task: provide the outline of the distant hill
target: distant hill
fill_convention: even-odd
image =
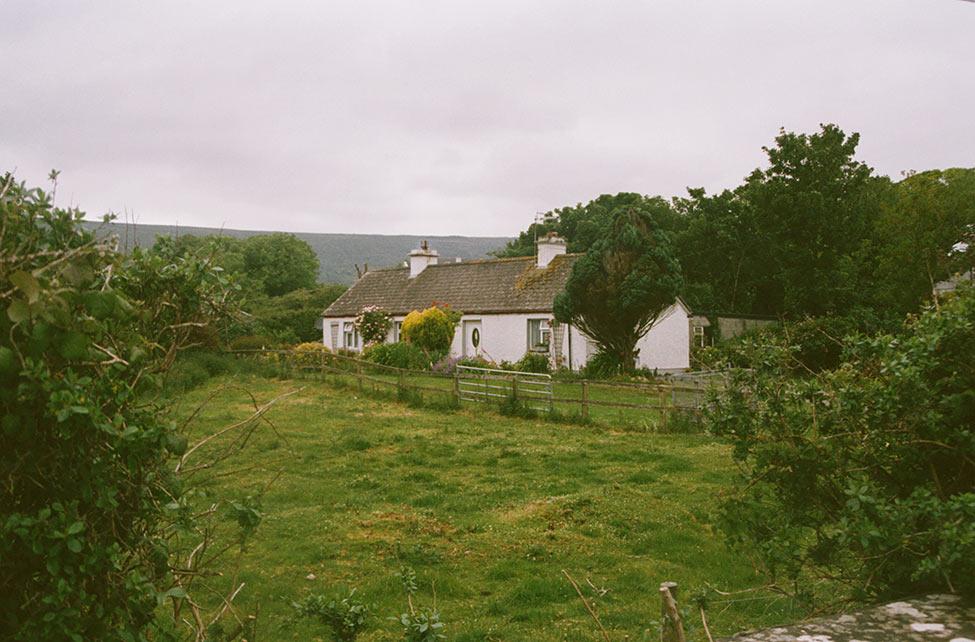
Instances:
[[[315,250],[320,262],[319,278],[323,282],[349,284],[356,279],[355,265],[368,264],[371,269],[398,265],[406,259],[410,250],[417,248],[421,240],[427,240],[432,248],[439,252],[441,261],[453,260],[458,257],[465,259],[485,258],[491,251],[501,248],[511,239],[502,237],[426,236],[356,234],[294,233],[297,237],[306,241]],[[142,224],[105,223],[88,221],[84,225],[104,235],[117,234],[122,242],[123,249],[139,246],[150,247],[158,236],[217,235],[239,238],[271,233],[266,231],[258,231]]]

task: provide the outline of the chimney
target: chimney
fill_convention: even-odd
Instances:
[[[565,241],[555,232],[550,232],[537,240],[537,268],[544,268],[557,256],[566,254],[567,249]]]
[[[429,249],[427,241],[425,240],[421,242],[420,248],[411,251],[409,256],[410,278],[414,278],[430,265],[436,265],[438,262],[438,253],[434,250]]]

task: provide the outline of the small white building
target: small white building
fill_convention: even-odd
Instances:
[[[547,354],[553,366],[579,369],[596,351],[596,345],[577,328],[556,322],[553,317],[554,298],[563,290],[574,262],[581,255],[567,254],[565,242],[554,234],[539,240],[537,256],[439,263],[438,253],[424,244],[410,253],[408,267],[368,271],[323,313],[323,342],[330,349],[362,350],[362,344],[354,325],[354,317],[366,306],[376,305],[390,313],[394,321],[387,340],[398,341],[401,322],[409,312],[443,304],[463,313],[450,350],[453,356],[479,356],[494,362],[519,360],[528,352]],[[689,309],[678,298],[638,342],[638,366],[665,372],[683,371],[689,367]]]

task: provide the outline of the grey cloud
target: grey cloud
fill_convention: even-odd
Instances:
[[[975,6],[955,0],[773,0],[624,2],[356,3],[285,2],[47,3],[11,0],[1,9],[0,56],[5,62],[4,90],[0,94],[0,168],[17,167],[22,177],[39,184],[52,166],[63,170],[59,192],[92,213],[129,208],[146,222],[325,232],[515,234],[539,211],[622,190],[678,196],[687,186],[732,187],[762,160],[761,145],[769,144],[780,127],[808,131],[827,121],[862,134],[861,157],[882,172],[973,164],[975,89],[970,70],[975,54]]]

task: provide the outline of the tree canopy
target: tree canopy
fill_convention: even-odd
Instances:
[[[621,369],[632,370],[637,355],[636,344],[664,310],[674,302],[682,285],[680,267],[672,249],[669,236],[656,221],[654,215],[659,208],[659,200],[625,195],[608,214],[609,224],[581,258],[574,264],[564,291],[555,299],[554,312],[557,320],[573,324],[597,342],[601,352],[612,358]],[[601,210],[603,204],[596,204],[595,208]]]

